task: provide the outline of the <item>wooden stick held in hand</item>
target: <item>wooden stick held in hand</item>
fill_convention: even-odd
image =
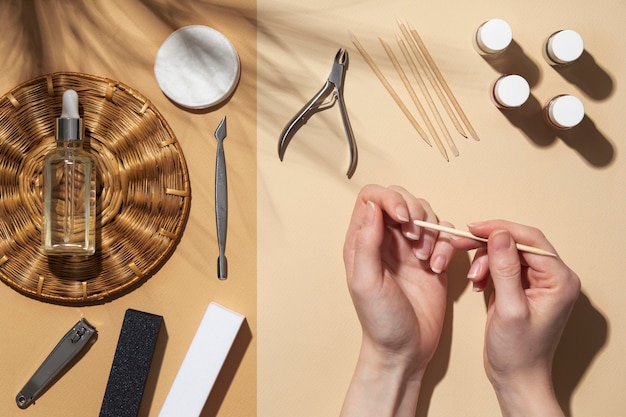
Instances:
[[[456,229],[440,225],[435,223],[431,223],[419,220],[413,220],[413,223],[418,226],[428,229],[447,233],[451,235],[467,238],[486,243],[488,239],[476,236],[469,232]],[[546,256],[556,257],[557,255],[551,252],[538,248],[517,243],[516,246],[518,250],[539,255]]]

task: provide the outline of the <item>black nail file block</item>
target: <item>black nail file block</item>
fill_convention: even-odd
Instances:
[[[161,316],[135,310],[129,308],[125,314],[102,404],[99,417],[137,417],[152,360],[163,319]]]

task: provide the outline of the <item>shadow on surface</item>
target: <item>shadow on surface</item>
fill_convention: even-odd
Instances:
[[[248,348],[252,340],[252,333],[247,320],[244,320],[242,326],[222,367],[214,386],[199,417],[217,417],[223,402]]]
[[[566,145],[577,152],[588,165],[597,168],[607,167],[613,163],[616,152],[611,140],[600,131],[590,117],[585,116],[580,124],[569,130],[560,130],[549,127],[544,119],[542,105],[532,94],[526,103],[519,108],[500,111],[509,121],[512,125],[519,129],[535,146],[546,147],[553,144],[557,139],[561,139]]]
[[[553,377],[555,392],[562,409],[566,416],[572,416],[571,403],[573,394],[588,369],[605,344],[608,338],[609,325],[602,313],[593,306],[587,295],[581,292],[571,314],[562,336],[555,355],[553,367]]]
[[[501,53],[495,56],[481,55],[486,62],[495,70],[501,74],[516,74],[520,75],[526,79],[532,89],[538,83],[541,77],[541,72],[539,67],[523,50],[517,42],[513,40],[507,49]]]
[[[448,268],[448,291],[446,311],[442,332],[438,347],[433,358],[427,368],[422,383],[419,400],[416,413],[416,417],[427,417],[433,393],[436,387],[446,375],[450,361],[452,341],[453,308],[455,303],[468,285],[468,280],[462,278],[466,275],[470,265],[470,260],[467,253],[457,251],[454,256]]]
[[[532,93],[527,102],[519,108],[515,109],[509,109],[501,110],[501,113],[508,119],[510,123],[522,132],[535,145],[541,147],[546,147],[553,144],[557,138],[555,131],[548,126],[543,119],[542,114],[542,105]]]
[[[572,64],[561,67],[554,67],[554,70],[562,76],[565,80],[574,85],[591,99],[599,101],[607,99],[614,92],[614,82],[611,76],[601,67],[597,63],[591,54],[586,51],[584,51],[580,58]]]
[[[581,123],[571,130],[557,131],[557,134],[566,145],[578,152],[581,157],[591,166],[599,168],[610,165],[614,161],[616,152],[612,143],[596,126],[594,122],[586,115]]]

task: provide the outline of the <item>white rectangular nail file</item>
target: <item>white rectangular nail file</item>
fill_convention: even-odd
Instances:
[[[198,417],[201,413],[208,397],[237,335],[245,317],[218,304],[211,302],[208,307],[192,341],[160,412],[159,417]]]

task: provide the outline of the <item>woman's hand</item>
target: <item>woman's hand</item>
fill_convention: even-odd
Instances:
[[[344,246],[344,259],[349,290],[363,330],[363,339],[355,377],[348,394],[342,415],[382,415],[385,398],[388,403],[400,394],[401,398],[389,405],[394,407],[394,415],[414,415],[421,378],[437,347],[445,315],[447,278],[445,272],[454,251],[447,237],[430,230],[423,230],[411,223],[415,219],[437,222],[436,216],[428,203],[415,197],[401,187],[383,187],[372,185],[363,188],[356,201]],[[385,387],[374,387],[372,375],[378,375],[376,381],[385,383]],[[395,397],[384,395],[398,383]],[[381,374],[394,381],[384,381]],[[359,404],[358,413],[354,407]]]
[[[572,270],[566,266],[560,258],[519,252],[514,245],[520,243],[538,247],[555,252],[553,247],[539,230],[510,222],[495,220],[470,225],[470,231],[477,236],[488,237],[487,247],[478,248],[468,274],[476,290],[484,290],[490,276],[494,289],[488,302],[484,354],[484,363],[487,375],[495,389],[504,415],[562,415],[553,391],[551,376],[552,360],[563,330],[580,291],[580,280]],[[457,248],[468,249],[476,244],[465,239],[456,239],[452,242]]]

